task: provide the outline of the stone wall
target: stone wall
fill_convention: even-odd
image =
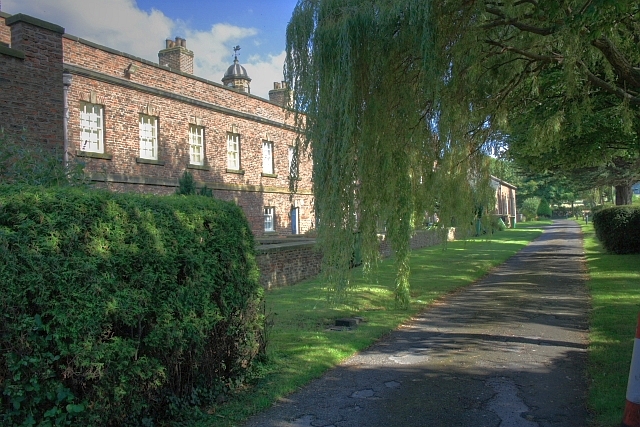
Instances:
[[[450,228],[444,233],[441,229],[416,230],[410,240],[410,248],[414,250],[437,245],[443,242],[443,237],[448,241],[452,241],[456,239],[456,232],[455,228]],[[383,235],[380,244],[380,252],[382,257],[388,257],[392,255],[392,250],[390,242],[386,239],[386,235]]]
[[[257,249],[257,263],[260,269],[260,283],[267,289],[292,285],[308,278],[314,277],[321,272],[322,254],[315,247],[315,239],[279,239],[272,242],[264,242],[269,244],[260,244]],[[442,243],[443,235],[449,241],[455,240],[456,228],[450,228],[444,234],[439,230],[433,229],[416,231],[410,242],[411,249],[415,250],[436,245]],[[380,252],[383,257],[389,257],[392,253],[389,242],[383,238],[380,244]]]
[[[260,283],[266,289],[292,285],[308,278],[314,277],[320,273],[322,258],[322,254],[315,249],[315,239],[301,239],[296,242],[295,241],[275,244],[263,244],[258,247],[256,260],[261,273],[260,276]]]

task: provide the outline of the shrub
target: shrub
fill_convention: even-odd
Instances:
[[[197,195],[209,197],[213,197],[212,189],[209,188],[205,185],[198,189],[196,185],[196,182],[192,174],[187,171],[184,171],[182,176],[179,179],[179,185],[176,191],[176,194],[181,195]]]
[[[520,210],[522,214],[528,218],[535,218],[537,214],[538,207],[540,203],[540,197],[530,197],[525,199]]]
[[[13,183],[48,186],[85,186],[90,182],[84,173],[84,164],[73,157],[65,166],[62,150],[45,146],[41,144],[31,142],[27,137],[26,133],[18,137],[8,137],[0,127],[0,176],[5,183]]]
[[[253,237],[241,209],[233,204],[206,197],[158,197],[64,188],[50,189],[0,185],[0,310],[4,319],[1,323],[0,382],[2,389],[0,424],[4,426],[49,425],[117,426],[148,425],[176,418],[183,405],[211,402],[222,388],[242,380],[259,348],[261,291],[255,262]]]
[[[543,198],[542,197],[539,204],[536,212],[538,217],[542,217],[551,218],[552,214],[552,210],[547,200]]]
[[[598,210],[593,217],[593,223],[596,235],[606,250],[617,254],[636,253],[640,253],[640,206],[618,206]]]

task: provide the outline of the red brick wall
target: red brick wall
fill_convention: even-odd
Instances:
[[[11,34],[10,29],[9,27],[5,25],[5,18],[9,16],[9,15],[2,12],[0,12],[0,44],[10,45],[11,41]]]
[[[194,116],[205,131],[205,162],[210,170],[188,169],[197,181],[213,189],[216,197],[237,202],[244,209],[256,236],[264,234],[264,206],[276,207],[276,234],[282,235],[291,234],[290,211],[293,204],[300,209],[300,231],[304,232],[313,226],[311,170],[311,161],[307,153],[302,153],[299,171],[298,193],[291,201],[288,193],[289,181],[288,148],[295,141],[296,133],[284,124],[291,125],[291,120],[280,107],[260,98],[237,92],[213,83],[180,74],[135,58],[67,36],[63,39],[65,63],[73,75],[69,93],[69,137],[72,153],[80,149],[80,101],[92,98],[104,107],[104,147],[111,159],[83,158],[87,170],[98,180],[111,180],[107,187],[121,191],[141,191],[162,194],[174,193],[179,178],[189,165],[188,130]],[[159,122],[158,160],[165,164],[143,164],[136,161],[139,154],[139,113],[145,109],[152,109]],[[227,133],[233,129],[240,133],[242,174],[227,172]],[[275,177],[262,175],[262,142],[266,137],[274,143]],[[215,105],[241,112],[240,116],[217,110]],[[124,71],[133,62],[137,70],[127,78]],[[176,100],[158,90],[187,97]],[[86,73],[87,69],[101,74]],[[131,82],[145,87],[131,86]],[[143,182],[147,185],[134,184]]]
[[[160,88],[164,90],[191,98],[211,103],[232,110],[254,115],[281,123],[293,124],[292,116],[287,118],[281,107],[258,97],[230,89],[218,84],[188,75],[177,73],[144,60],[137,59],[125,54],[119,54],[93,45],[71,36],[65,36],[63,40],[64,48],[64,63],[74,65],[151,87]],[[125,77],[125,69],[132,63],[138,67],[134,74],[129,77]]]
[[[170,70],[144,60],[66,35],[61,27],[32,18],[15,15],[9,19],[12,39],[10,53],[24,52],[24,60],[6,53],[0,55],[0,125],[9,132],[18,133],[26,126],[34,141],[63,147],[63,67],[73,76],[68,95],[69,116],[68,133],[71,154],[81,155],[87,171],[98,184],[119,191],[139,191],[160,194],[174,193],[180,177],[189,164],[188,132],[190,123],[196,122],[205,128],[205,154],[207,170],[189,168],[195,179],[213,189],[216,197],[234,201],[244,208],[256,236],[264,234],[264,206],[276,207],[276,235],[291,234],[289,213],[293,205],[300,208],[300,232],[313,228],[311,162],[307,153],[302,153],[299,171],[298,193],[291,200],[289,193],[288,147],[293,144],[296,135],[292,128],[292,117],[286,114],[281,107],[258,97],[239,92],[205,80]],[[82,157],[80,137],[80,110],[82,99],[104,105],[104,142],[106,158]],[[142,111],[159,118],[158,164],[139,163],[139,115]],[[228,172],[226,166],[227,133],[233,129],[240,133],[242,174]],[[275,176],[262,176],[262,142],[267,137],[274,145]],[[6,37],[5,17],[0,15],[0,37]]]
[[[19,15],[8,18],[11,29],[11,48],[24,54],[24,59],[0,53],[0,125],[6,133],[15,137],[25,134],[29,140],[51,146],[63,147],[63,126],[62,41],[61,36],[65,29],[48,23]],[[4,24],[5,19],[1,18],[2,34],[6,34]]]
[[[321,272],[322,254],[315,247],[315,242],[303,242],[297,243],[287,242],[282,244],[268,245],[263,245],[258,248],[256,260],[260,271],[260,284],[267,289],[292,285],[306,279],[317,275]],[[410,241],[410,247],[414,250],[437,245],[443,242],[443,237],[450,241],[454,239],[455,229],[450,227],[444,236],[440,230],[433,229],[416,231]],[[382,257],[389,257],[392,253],[390,243],[384,238],[380,243],[380,253]]]
[[[314,249],[315,243],[304,243],[302,244],[276,245],[258,248],[256,260],[261,273],[260,278],[261,285],[267,289],[295,284],[305,279],[316,276],[320,271],[322,257],[321,253]]]
[[[414,250],[437,245],[443,242],[443,236],[449,241],[455,240],[455,228],[449,228],[445,235],[443,235],[442,230],[435,229],[423,230],[417,230],[411,238],[410,241],[410,248]],[[385,237],[380,243],[380,253],[382,257],[388,257],[392,255],[392,248],[390,243]]]

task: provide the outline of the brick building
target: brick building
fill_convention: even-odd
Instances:
[[[517,187],[496,177],[491,176],[491,185],[496,192],[496,202],[494,214],[502,218],[505,224],[510,227],[515,227],[516,223],[516,191]]]
[[[23,14],[9,15],[0,11],[0,126],[9,137],[23,135],[35,142],[64,149],[68,156],[80,159],[85,163],[85,171],[97,185],[117,191],[132,191],[166,194],[174,194],[183,171],[189,171],[199,184],[212,188],[215,197],[236,202],[242,207],[256,235],[285,235],[303,233],[313,227],[311,161],[309,153],[300,153],[298,166],[292,161],[296,136],[291,117],[282,106],[288,90],[282,83],[276,83],[268,101],[250,94],[250,79],[246,70],[235,60],[222,79],[222,84],[206,80],[193,75],[194,53],[189,50],[185,39],[166,40],[157,64],[65,33],[62,27]],[[290,173],[295,173],[299,190],[293,196],[289,190]]]

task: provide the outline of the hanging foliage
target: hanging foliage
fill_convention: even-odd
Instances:
[[[444,2],[420,0],[398,2],[391,0],[299,0],[287,30],[287,55],[284,75],[293,93],[293,105],[301,135],[299,143],[313,153],[315,210],[318,220],[318,240],[324,253],[324,273],[334,301],[342,300],[350,288],[349,267],[356,241],[361,239],[365,269],[374,266],[378,258],[378,233],[383,226],[394,250],[397,270],[395,297],[400,306],[409,304],[409,240],[414,229],[423,223],[426,213],[437,213],[443,227],[470,225],[481,207],[491,206],[493,195],[488,184],[488,170],[483,148],[491,135],[485,100],[471,104],[461,92],[462,82],[476,77],[467,70],[466,61],[473,61],[473,52],[461,56],[457,42],[461,28],[468,28],[475,15]],[[482,85],[476,85],[472,90],[482,92]]]

